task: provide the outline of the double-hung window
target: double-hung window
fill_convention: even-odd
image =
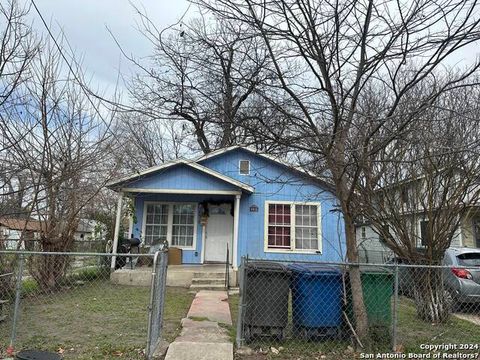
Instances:
[[[173,204],[172,234],[172,240],[171,242],[172,246],[185,247],[193,247],[193,240],[195,224],[195,206],[192,204]]]
[[[276,249],[291,249],[291,206],[288,204],[268,204],[268,247]]]
[[[266,212],[266,246],[267,250],[276,251],[288,250],[309,251],[321,251],[320,204],[316,203],[294,203],[266,202],[265,210]]]
[[[146,209],[146,216],[144,237],[145,239],[145,244],[150,245],[155,245],[167,240],[168,220],[168,212],[169,208],[168,204],[147,204]]]
[[[172,246],[184,248],[194,248],[195,241],[196,213],[196,204],[188,203],[146,203],[145,210],[144,239],[146,245],[156,245],[166,240]]]

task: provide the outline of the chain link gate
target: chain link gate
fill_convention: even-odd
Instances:
[[[164,314],[167,269],[168,261],[168,249],[164,249],[155,254],[152,274],[151,295],[149,313],[148,337],[147,346],[147,358],[150,359],[153,357],[155,350],[162,339],[162,333]]]

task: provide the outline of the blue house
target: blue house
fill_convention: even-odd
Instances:
[[[236,270],[243,255],[258,259],[270,259],[318,261],[339,261],[343,259],[345,244],[344,226],[342,215],[338,208],[336,198],[329,184],[279,160],[246,147],[235,146],[213,152],[194,160],[181,159],[160,165],[112,182],[108,186],[119,193],[119,209],[125,195],[133,199],[137,222],[131,225],[130,231],[134,237],[140,238],[145,246],[152,246],[166,240],[170,247],[182,248],[182,263],[187,264],[226,263],[227,245],[230,250],[230,262]],[[118,238],[120,215],[118,211],[115,237]]]

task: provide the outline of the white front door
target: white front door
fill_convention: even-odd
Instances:
[[[233,217],[231,213],[231,204],[222,204],[220,205],[209,205],[209,216],[206,228],[205,255],[205,261],[210,262],[226,262],[227,242],[230,252],[230,262],[232,258],[233,221]]]

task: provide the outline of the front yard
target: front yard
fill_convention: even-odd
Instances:
[[[36,295],[34,291],[22,299],[16,346],[16,350],[31,348],[60,352],[68,359],[107,359],[111,358],[142,359],[147,337],[147,308],[150,295],[150,288],[112,285],[108,279],[98,279],[48,295]],[[167,288],[165,303],[164,338],[169,341],[174,340],[180,329],[180,321],[187,313],[194,295],[183,288]],[[0,356],[10,340],[11,322],[0,323]]]
[[[398,350],[407,353],[422,353],[426,351],[420,349],[420,344],[479,344],[480,334],[480,326],[452,315],[447,323],[440,325],[429,324],[417,319],[414,303],[406,298],[401,298],[398,320]],[[235,359],[240,360],[292,359],[300,360],[315,359],[359,359],[359,354],[352,351],[350,341],[303,341],[291,339],[287,339],[282,342],[269,341],[265,340],[251,345],[253,352],[245,351],[235,354]],[[233,323],[231,334],[232,340],[235,340],[239,295],[230,295],[229,300]],[[379,351],[384,352],[391,352],[390,343],[379,344],[379,347],[365,352],[375,353]],[[384,334],[387,338],[390,334]]]

